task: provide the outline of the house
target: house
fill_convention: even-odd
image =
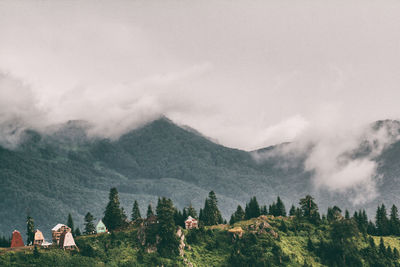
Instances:
[[[65,250],[72,250],[77,249],[77,247],[75,243],[74,239],[71,232],[68,232],[66,231],[62,233],[59,240],[59,244],[60,248],[64,249]]]
[[[23,247],[24,245],[22,237],[19,231],[15,230],[14,230],[12,234],[11,247],[12,248],[19,247]]]
[[[189,216],[185,222],[185,228],[188,229],[198,228],[198,220]]]
[[[158,223],[158,219],[157,216],[153,215],[150,215],[149,217],[144,220],[144,225],[147,226]]]
[[[57,224],[56,226],[52,228],[52,237],[53,243],[58,245],[60,240],[61,235],[65,232],[71,232],[71,228],[63,224]]]
[[[102,221],[101,218],[100,220],[96,226],[96,232],[97,234],[101,233],[105,233],[108,232],[108,231],[105,225]]]
[[[44,241],[44,237],[42,232],[41,231],[37,229],[38,230],[35,230],[34,234],[34,238],[33,245],[37,246],[41,246],[42,245]]]

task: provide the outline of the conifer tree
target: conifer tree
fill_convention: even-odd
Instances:
[[[319,213],[318,212],[318,207],[316,203],[315,204],[314,199],[312,196],[308,195],[304,198],[302,200],[301,198],[299,203],[302,211],[303,216],[306,218],[311,222],[315,223],[319,221],[320,217]]]
[[[176,233],[176,228],[174,220],[174,207],[171,199],[167,199],[164,197],[161,199],[159,199],[158,204],[156,208],[157,216],[159,223],[159,232],[160,240],[157,246],[159,252],[161,256],[166,257],[176,256],[178,253],[178,248],[179,242]]]
[[[204,207],[203,212],[203,220],[205,225],[214,225],[219,224],[223,222],[222,216],[218,208],[218,203],[217,198],[214,192],[212,191],[211,191],[208,198],[206,198]]]
[[[131,220],[134,221],[138,219],[142,217],[141,216],[139,206],[137,201],[135,199],[134,204],[132,209]]]
[[[103,221],[104,223],[110,231],[112,231],[123,226],[125,224],[125,220],[126,216],[120,206],[120,203],[117,189],[115,188],[111,188],[109,195],[109,201],[105,210],[104,215]]]
[[[192,218],[196,218],[196,219],[198,218],[197,213],[197,212],[193,206],[192,205],[191,203],[187,209],[187,216],[191,216]]]
[[[293,205],[292,205],[289,212],[289,216],[295,216],[296,210],[295,206]]]
[[[74,237],[75,235],[74,223],[71,215],[69,212],[67,220],[67,226],[71,228],[71,232],[73,235]]]
[[[26,222],[27,224],[27,243],[28,245],[33,244],[34,240],[34,222],[33,218],[29,215],[28,214]]]
[[[385,235],[389,234],[390,229],[389,228],[389,221],[387,217],[387,213],[386,208],[384,204],[380,205],[382,206],[378,206],[376,214],[376,226],[377,234],[380,235]]]
[[[346,208],[345,213],[345,219],[350,219],[350,215],[348,210]]]
[[[398,211],[397,207],[394,205],[392,205],[389,222],[390,224],[390,233],[393,235],[399,235],[400,233],[400,222],[399,218]]]
[[[151,205],[152,204],[149,204],[147,209],[146,216],[148,219],[149,217],[154,215],[153,209]],[[157,200],[160,201],[160,200],[161,199]]]
[[[95,228],[94,221],[95,219],[93,215],[89,212],[85,215],[84,222],[85,220],[84,226],[85,224],[84,234],[87,235],[94,234],[95,232]]]
[[[248,219],[259,217],[261,212],[260,213],[260,208],[257,200],[255,196],[249,200],[251,201],[246,205],[245,214],[245,218]]]
[[[286,214],[286,211],[284,203],[282,201],[278,195],[277,199],[276,208],[276,215],[274,216],[284,216],[285,218]]]
[[[380,241],[379,247],[379,251],[382,255],[386,255],[386,248],[384,244],[383,238],[381,236]]]
[[[266,205],[263,205],[261,208],[261,215],[268,215],[268,209]]]
[[[180,227],[185,227],[185,221],[187,217],[185,217],[183,213],[179,210],[175,208],[174,213],[174,217],[175,225],[182,226]],[[186,209],[185,208],[184,209],[183,208],[184,214]]]
[[[75,229],[75,236],[81,236],[81,232],[79,228],[79,227]]]

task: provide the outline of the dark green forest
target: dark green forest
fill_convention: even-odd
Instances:
[[[7,266],[230,266],[400,266],[400,239],[399,232],[400,222],[397,207],[393,205],[388,216],[385,205],[381,205],[376,209],[375,223],[368,219],[365,210],[356,211],[351,217],[347,210],[343,212],[339,206],[329,207],[326,213],[321,212],[314,198],[308,195],[300,199],[297,204],[292,206],[287,214],[285,204],[278,197],[271,205],[260,205],[256,197],[252,197],[243,210],[240,204],[231,216],[230,224],[223,222],[219,208],[217,195],[211,190],[199,212],[191,206],[178,210],[171,199],[163,197],[158,199],[154,214],[150,213],[142,218],[138,209],[137,200],[132,203],[132,221],[120,204],[117,188],[112,188],[109,193],[108,201],[103,213],[103,220],[111,233],[93,234],[93,216],[85,215],[85,226],[82,236],[74,226],[73,217],[69,215],[66,220],[75,235],[77,250],[67,251],[54,247],[47,248],[27,247],[21,250],[0,249],[0,266]],[[199,219],[199,228],[183,229],[185,220],[188,215]],[[34,219],[28,215],[27,222],[28,235],[34,223]],[[0,238],[4,247],[9,240],[5,238]]]
[[[398,185],[400,148],[399,141],[390,146],[376,159],[379,163],[379,172],[384,177],[378,188],[379,195],[374,201],[366,203],[365,206],[355,205],[349,201],[349,195],[328,193],[323,191],[314,191],[310,178],[311,174],[303,169],[304,156],[288,157],[276,156],[260,162],[254,159],[255,154],[275,150],[277,146],[251,152],[228,148],[215,143],[189,128],[177,126],[166,118],[162,118],[125,134],[116,140],[96,138],[87,136],[88,124],[81,121],[72,121],[45,132],[37,132],[29,129],[23,133],[21,144],[15,149],[0,147],[0,195],[2,199],[0,203],[0,233],[7,236],[15,229],[24,229],[24,220],[28,213],[35,217],[37,226],[48,237],[49,231],[57,222],[63,222],[70,212],[75,219],[75,224],[82,228],[87,210],[97,219],[101,216],[106,202],[109,188],[116,187],[119,191],[121,204],[126,210],[131,209],[131,204],[137,198],[141,213],[145,214],[149,203],[154,207],[159,196],[165,196],[171,199],[179,209],[192,205],[198,211],[204,204],[204,200],[209,191],[213,190],[218,194],[222,219],[228,221],[238,205],[243,205],[254,195],[262,203],[272,203],[278,193],[281,201],[287,205],[295,204],[300,197],[310,193],[318,199],[318,205],[324,209],[336,205],[353,212],[364,207],[369,216],[373,216],[377,205],[383,203],[390,205],[400,192]],[[384,127],[386,122],[376,123],[376,127]]]

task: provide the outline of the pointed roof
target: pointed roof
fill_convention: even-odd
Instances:
[[[11,246],[12,248],[15,247],[23,247],[24,245],[22,237],[19,231],[15,230],[14,230],[12,234]]]
[[[100,219],[96,226],[97,227],[106,227],[104,223],[103,223],[101,219]]]
[[[34,240],[44,240],[44,238],[43,234],[40,230],[36,229],[35,231]]]
[[[64,226],[69,227],[64,224],[57,224],[56,226],[52,228],[52,231],[57,231],[62,227]]]
[[[65,247],[72,246],[76,246],[74,239],[71,232],[65,232],[61,235],[60,240],[60,247],[64,248]]]
[[[198,220],[190,216],[187,216],[189,217],[185,220],[187,221],[191,220],[189,221]]]

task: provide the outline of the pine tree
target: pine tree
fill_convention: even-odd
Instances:
[[[157,246],[159,252],[161,256],[166,257],[176,256],[178,253],[178,248],[179,242],[176,233],[176,228],[174,220],[174,209],[173,204],[171,199],[167,199],[163,197],[163,198],[159,200],[156,210],[159,224],[159,232],[160,240]]]
[[[75,229],[75,236],[81,236],[81,232],[79,228],[79,227]]]
[[[148,218],[154,215],[153,209],[151,205],[152,204],[149,204],[147,209],[146,216]]]
[[[395,235],[399,235],[400,233],[400,221],[398,213],[398,210],[396,206],[394,205],[392,205],[389,222],[390,226],[390,234]]]
[[[275,216],[286,216],[286,211],[284,203],[282,201],[278,195],[277,199],[276,208],[277,215]]]
[[[196,218],[196,219],[198,218],[197,213],[197,212],[193,206],[192,205],[191,203],[187,209],[187,216],[191,216],[192,218]]]
[[[318,207],[316,203],[315,204],[314,199],[312,196],[308,195],[305,198],[301,199],[300,200],[299,204],[300,204],[303,216],[309,220],[311,222],[316,223],[319,221],[320,217],[319,213],[318,212]]]
[[[85,224],[84,234],[87,235],[94,234],[95,232],[95,228],[94,221],[95,219],[93,215],[89,212],[85,215],[84,222],[85,220],[84,226]]]
[[[134,204],[132,210],[131,216],[131,220],[134,221],[141,218],[141,216],[139,206],[137,201],[135,199]]]
[[[206,198],[204,207],[203,212],[203,220],[205,225],[214,225],[219,224],[223,222],[222,216],[218,208],[218,202],[215,193],[211,191],[208,198]]]
[[[379,247],[379,251],[382,255],[386,255],[386,248],[384,244],[383,238],[381,236],[380,241]]]
[[[259,217],[261,212],[260,209],[258,202],[255,196],[249,200],[251,201],[246,205],[245,214],[245,218],[248,219]]]
[[[346,208],[345,213],[345,219],[350,219],[350,215],[348,210]]]
[[[376,226],[377,234],[380,235],[385,235],[389,234],[390,229],[389,228],[389,221],[387,217],[387,213],[386,208],[384,204],[380,205],[382,206],[378,206],[376,214]]]
[[[74,237],[75,235],[74,223],[71,215],[69,212],[67,220],[67,226],[71,228],[71,232],[73,235]]]
[[[185,215],[179,210],[175,208],[174,213],[174,219],[175,225],[182,226],[180,227],[185,227],[185,221],[187,217],[185,217]],[[186,209],[184,207],[184,214]]]
[[[27,244],[29,245],[33,244],[34,240],[34,222],[33,218],[29,215],[28,214],[26,222],[27,224]]]
[[[295,216],[296,210],[295,206],[293,205],[292,205],[289,212],[289,216]]]
[[[268,210],[266,205],[263,205],[261,208],[261,215],[268,215]]]
[[[110,231],[112,231],[123,226],[125,224],[125,220],[124,220],[126,217],[123,211],[123,209],[121,209],[119,199],[118,192],[116,188],[111,188],[109,195],[109,201],[105,210],[104,215],[103,221],[104,223]]]

